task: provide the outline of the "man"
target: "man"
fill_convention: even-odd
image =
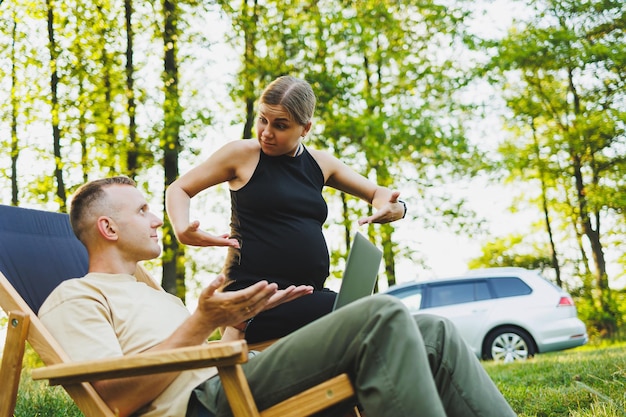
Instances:
[[[234,328],[262,311],[311,292],[309,287],[291,287],[280,292],[274,284],[261,282],[240,291],[218,292],[224,278],[220,276],[201,292],[195,312],[190,314],[177,298],[136,281],[133,275],[138,261],[156,258],[160,253],[157,231],[163,222],[149,211],[145,198],[129,178],[115,177],[87,183],[77,191],[72,201],[70,217],[72,228],[89,252],[89,272],[85,277],[66,281],[53,291],[39,311],[40,318],[74,361],[110,357],[145,351],[202,344],[215,329],[226,326],[225,339],[242,338],[243,334]],[[482,416],[505,417],[515,415],[477,360],[447,320],[428,316],[412,317],[399,301],[387,296],[377,295],[351,304],[300,329],[250,359],[243,367],[258,405],[263,409],[338,374],[348,373],[355,387],[357,399],[368,417],[447,416]],[[231,415],[218,378],[213,368],[94,382],[94,386],[110,407],[119,411],[119,415],[168,416]]]

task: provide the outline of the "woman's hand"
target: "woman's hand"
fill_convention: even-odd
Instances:
[[[236,238],[230,238],[228,234],[224,234],[217,236],[212,235],[200,229],[200,222],[196,220],[189,224],[185,230],[177,234],[177,238],[181,243],[192,246],[206,247],[211,246],[227,246],[239,249],[240,245]]]
[[[370,216],[359,219],[358,223],[359,225],[375,223],[381,223],[379,224],[388,223],[402,219],[406,213],[406,205],[402,202],[398,200],[400,193],[399,191],[392,191],[389,200]]]

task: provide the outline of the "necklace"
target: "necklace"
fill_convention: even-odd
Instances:
[[[300,142],[295,152],[292,157],[295,157],[301,154],[303,150],[303,146],[301,142]]]

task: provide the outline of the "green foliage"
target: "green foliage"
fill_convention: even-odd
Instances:
[[[31,379],[29,374],[25,373],[22,378],[18,395],[14,417],[55,417],[59,416],[68,417],[83,417],[83,415],[65,391],[60,386],[51,387],[44,381],[35,381]]]
[[[547,248],[529,244],[524,241],[525,237],[521,235],[512,235],[504,237],[497,238],[489,242],[483,246],[481,256],[470,260],[468,263],[468,268],[473,269],[481,268],[514,266],[534,270],[544,270],[551,267],[551,259]]]
[[[614,317],[604,310],[598,308],[597,304],[590,298],[578,298],[576,304],[579,318],[586,324],[588,333],[590,338],[599,339],[611,336],[605,330],[610,323],[614,323]]]
[[[623,102],[626,97],[626,47],[623,41],[624,25],[623,1],[542,0],[529,3],[528,16],[516,20],[505,37],[479,42],[480,48],[492,47],[493,57],[483,69],[493,84],[502,89],[509,115],[506,122],[510,135],[500,145],[499,152],[508,181],[522,186],[519,201],[526,205],[535,205],[544,222],[542,232],[553,245],[557,262],[582,281],[589,308],[585,308],[592,326],[600,331],[614,331],[618,319],[617,305],[611,296],[604,248],[620,246],[611,226],[623,223],[623,194],[626,169],[623,156],[626,143]],[[497,241],[484,247],[484,255],[478,262],[496,264],[501,257],[504,261],[517,262],[514,256],[502,256],[509,250]],[[491,257],[488,252],[495,249],[496,255]]]
[[[624,417],[626,404],[623,393],[623,387],[626,382],[626,347],[623,342],[610,347],[596,348],[584,347],[569,351],[541,354],[525,362],[506,364],[484,363],[487,371],[520,417],[560,417],[565,416]]]
[[[444,6],[434,1],[374,1],[346,2],[326,1],[292,3],[269,0],[261,2],[218,2],[233,22],[233,43],[244,47],[237,83],[231,89],[231,96],[247,107],[245,135],[252,135],[251,123],[254,117],[252,104],[264,86],[276,76],[287,74],[303,77],[311,83],[318,98],[311,145],[329,150],[353,168],[381,185],[399,189],[408,188],[413,195],[427,194],[431,198],[420,198],[420,206],[429,216],[414,215],[418,221],[463,224],[468,229],[477,228],[469,218],[472,214],[458,196],[435,196],[436,186],[450,181],[451,177],[466,178],[475,174],[482,159],[479,151],[470,144],[464,126],[467,108],[452,96],[468,82],[454,51],[447,46],[457,43],[469,13],[462,1]],[[336,223],[349,232],[345,225],[370,209],[364,203],[330,193],[342,210]],[[392,229],[382,228],[376,237],[384,249],[387,280],[394,283],[394,254],[409,251],[395,248]],[[276,26],[282,30],[266,30]]]
[[[32,348],[29,344],[26,344],[23,361],[23,366],[28,369],[32,369],[38,367],[40,367],[44,365],[40,357]]]
[[[53,3],[51,28],[57,45],[50,58],[45,1],[3,2],[0,26],[0,129],[15,134],[0,137],[2,149],[9,149],[15,137],[20,155],[14,170],[7,151],[0,158],[0,187],[3,202],[8,189],[18,190],[18,203],[54,209],[65,206],[55,189],[71,191],[87,179],[119,173],[132,175],[151,196],[162,198],[164,188],[183,170],[195,164],[199,153],[217,145],[203,138],[233,122],[245,122],[244,135],[253,136],[254,103],[262,88],[278,75],[293,74],[311,81],[319,100],[309,145],[330,150],[359,172],[384,185],[401,190],[411,207],[410,219],[427,228],[450,229],[469,235],[480,233],[485,220],[478,218],[462,196],[440,190],[494,166],[507,171],[497,179],[527,185],[530,191],[519,200],[527,204],[546,204],[561,261],[582,274],[595,269],[589,263],[602,257],[600,247],[619,247],[625,232],[624,102],[625,65],[623,2],[612,0],[545,0],[529,3],[528,15],[517,17],[505,39],[479,39],[468,36],[467,27],[474,2],[407,1],[275,1],[159,2],[135,1],[130,29],[126,27],[123,2],[71,0]],[[498,162],[489,160],[480,140],[472,142],[475,114],[481,119],[495,110],[467,87],[484,75],[506,101],[511,139],[501,144]],[[335,194],[329,222],[346,234],[355,218],[369,209],[364,203]],[[396,247],[393,229],[373,230],[384,249],[388,278],[393,282],[394,264],[400,254],[419,264],[419,253],[411,247]],[[529,267],[541,267],[547,260],[529,249],[505,250],[497,247],[500,265],[509,262]],[[225,43],[241,57],[235,60],[215,47],[213,22],[232,26],[224,30]],[[51,68],[58,74],[56,108],[51,110]],[[54,149],[51,134],[52,115],[58,121],[60,149]],[[222,99],[226,92],[231,96],[240,113]],[[175,262],[177,252],[167,248],[165,254]],[[238,61],[239,66],[226,68],[225,60]],[[601,273],[591,285],[605,284]],[[202,207],[207,212],[215,211],[215,204]],[[495,257],[480,260],[492,266]],[[488,62],[473,72],[476,62]],[[228,79],[214,79],[216,72]],[[57,165],[62,175],[53,175]],[[542,246],[535,252],[547,254]]]
[[[602,308],[601,304],[596,301],[590,296],[576,298],[576,305],[579,318],[586,324],[591,340],[611,340],[623,338],[625,334],[621,334],[624,330],[622,327],[626,320],[626,291],[612,291],[610,302],[612,307],[608,311]]]
[[[58,386],[50,387],[47,381],[34,381],[30,376],[30,370],[44,365],[40,358],[27,343],[24,355],[22,372],[14,416],[17,417],[54,417],[58,416],[71,417],[82,417],[83,415],[62,387]]]

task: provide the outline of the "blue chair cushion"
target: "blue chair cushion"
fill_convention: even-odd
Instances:
[[[86,249],[73,233],[69,221],[69,216],[65,214],[0,205],[0,270],[36,314],[41,305],[53,289],[63,281],[70,278],[83,277],[88,271],[88,257]]]

